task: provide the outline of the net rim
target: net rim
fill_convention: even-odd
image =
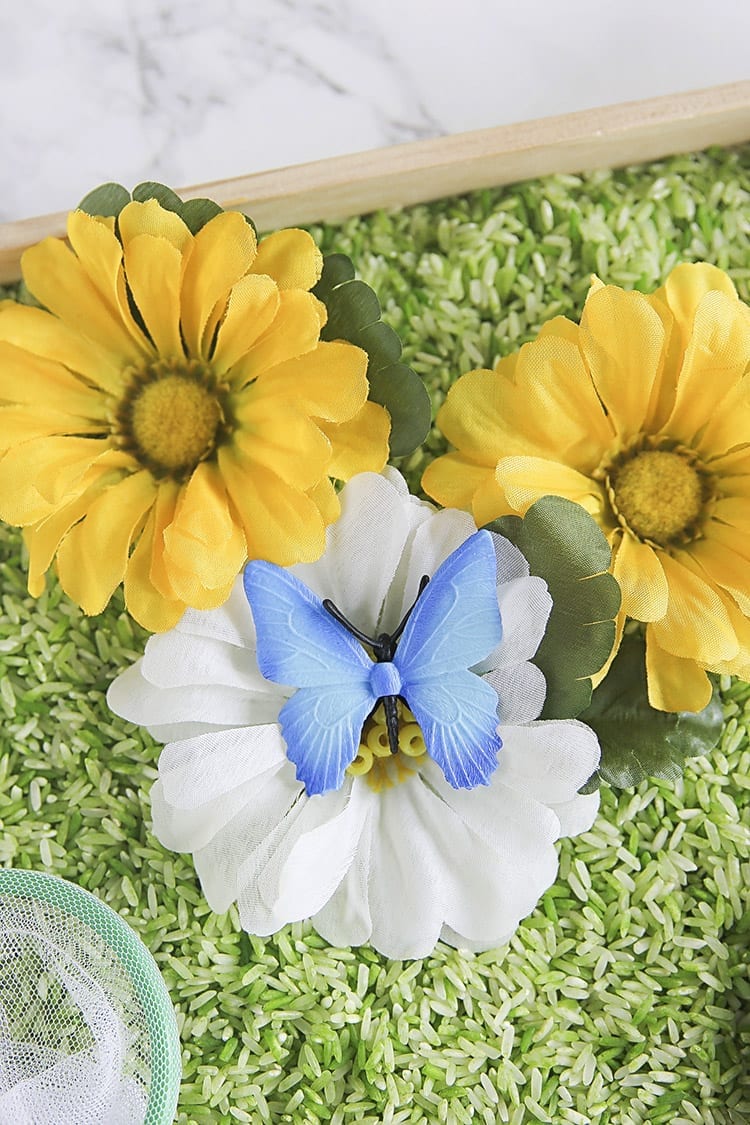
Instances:
[[[164,1083],[150,1083],[147,1108],[143,1125],[171,1125],[175,1116],[182,1072],[179,1035],[175,1013],[169,993],[153,956],[136,932],[109,906],[89,891],[65,879],[51,874],[15,868],[0,869],[0,897],[33,897],[41,901],[66,910],[92,929],[104,940],[117,957],[133,985],[134,991],[144,1010],[150,1044],[154,1044],[162,1037],[166,1038],[165,1067],[167,1079]],[[134,975],[128,967],[128,961],[142,970]]]

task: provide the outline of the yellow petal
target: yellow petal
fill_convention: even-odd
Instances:
[[[319,279],[322,271],[323,258],[319,249],[311,235],[306,231],[291,228],[278,231],[264,238],[259,244],[257,255],[252,267],[252,272],[256,274],[268,274],[283,289],[296,288],[306,290],[312,289]]]
[[[123,361],[107,349],[89,340],[45,310],[10,302],[0,308],[0,339],[41,359],[58,363],[83,376],[95,386],[116,394],[120,392],[123,382]]]
[[[696,310],[707,293],[717,290],[736,302],[737,294],[734,284],[725,272],[707,263],[682,263],[672,270],[663,286],[653,294],[654,298],[667,304],[675,319],[677,332],[683,353],[687,346],[692,334]]]
[[[163,357],[182,357],[184,353],[180,330],[180,292],[183,264],[183,257],[167,238],[142,234],[130,240],[125,249],[125,269],[134,300],[158,352]]]
[[[254,393],[260,397],[280,397],[293,400],[301,410],[313,417],[336,422],[347,421],[360,411],[367,400],[368,386],[366,376],[368,361],[367,354],[361,349],[345,342],[319,342],[315,348],[304,355],[278,364],[263,373],[254,386]]]
[[[39,406],[11,405],[0,407],[0,448],[8,448],[28,440],[54,434],[96,434],[102,432],[103,424],[97,421],[92,422],[73,417],[69,414]]]
[[[695,312],[693,332],[690,337],[679,377],[674,408],[665,428],[669,435],[691,443],[706,429],[696,447],[708,453],[722,452],[734,443],[732,439],[721,437],[721,419],[716,419],[716,411],[741,380],[750,362],[750,320],[741,315],[739,302],[718,291],[711,291],[702,299]],[[748,429],[746,416],[744,434],[747,441]]]
[[[649,626],[646,631],[646,665],[649,703],[657,710],[672,712],[690,711],[695,712],[702,710],[711,699],[712,685],[703,668],[694,661],[666,651],[659,646],[654,637],[654,626]]]
[[[320,322],[317,310],[317,299],[311,294],[296,290],[288,290],[279,292],[279,309],[270,327],[234,366],[229,373],[230,382],[236,386],[242,386],[275,366],[293,358],[307,354],[317,347],[319,340]]]
[[[312,498],[293,488],[269,470],[259,467],[248,475],[242,462],[230,447],[221,447],[218,455],[219,465],[230,496],[244,527],[247,544],[248,557],[265,559],[284,566],[318,559],[325,549],[324,523],[319,509]]]
[[[80,483],[88,468],[107,451],[106,443],[99,439],[51,436],[28,441],[7,451],[0,461],[0,517],[9,523],[24,526],[47,518],[61,501],[73,499],[80,490]]]
[[[740,610],[730,596],[724,595],[723,599],[733,628],[738,641],[739,648],[735,657],[728,661],[712,664],[710,670],[720,674],[724,674],[736,676],[750,682],[750,618]]]
[[[372,402],[367,402],[351,420],[339,424],[321,420],[318,424],[331,443],[332,455],[327,468],[327,474],[340,480],[346,480],[360,472],[380,472],[386,464],[389,451],[390,417],[384,408]]]
[[[474,370],[463,375],[450,387],[444,403],[437,413],[436,423],[449,442],[470,461],[494,466],[499,458],[507,452],[505,441],[503,408],[513,387],[507,367],[498,366],[498,370]]]
[[[85,517],[68,532],[57,551],[57,567],[61,585],[70,598],[88,614],[98,614],[104,609],[125,574],[131,544],[142,524],[144,515],[152,505],[156,492],[156,485],[150,473],[142,471],[126,476],[123,480],[107,489],[94,499]]]
[[[626,613],[621,609],[615,620],[615,637],[612,649],[606,661],[600,670],[596,674],[591,677],[592,687],[595,690],[605,678],[608,673],[620,647],[627,618]]]
[[[165,631],[173,627],[183,614],[185,607],[183,602],[163,597],[154,587],[149,577],[153,547],[154,513],[152,509],[140,538],[130,558],[125,575],[124,590],[126,608],[133,618],[148,630],[156,632]]]
[[[102,296],[71,249],[61,239],[47,238],[26,251],[22,257],[22,272],[27,285],[39,302],[63,321],[70,330],[95,343],[122,363],[137,363],[150,352],[145,336],[139,342],[132,336],[118,311],[112,308]]]
[[[703,454],[709,468],[713,468],[713,458],[738,447],[747,449],[750,435],[750,379],[746,376],[726,397],[721,403],[715,405],[702,433],[694,444],[696,449]]]
[[[725,537],[722,541],[726,541],[736,549],[746,551],[750,549],[750,543],[746,537],[750,537],[750,503],[745,496],[729,496],[715,502],[712,512],[712,518],[707,525],[705,535],[710,538],[717,533]],[[734,541],[727,537],[734,535]]]
[[[256,399],[253,395],[254,383],[239,397],[233,414],[237,425],[232,435],[232,441],[239,454],[250,461],[249,472],[255,464],[264,466],[296,488],[306,491],[314,486],[326,473],[332,457],[331,442],[307,416],[301,413],[288,401],[276,399]]]
[[[280,303],[278,287],[269,277],[250,275],[239,280],[232,288],[212,359],[212,367],[218,374],[222,374],[234,365],[256,342],[259,337],[269,328],[278,312]]]
[[[666,346],[666,337],[662,320],[643,295],[635,291],[627,292],[614,286],[605,286],[589,296],[583,310],[580,329],[580,346],[598,393],[619,436],[623,439],[631,438],[641,431],[651,401],[652,393],[661,378]]]
[[[603,504],[602,488],[599,483],[561,462],[537,457],[517,457],[503,457],[499,460],[496,469],[496,479],[513,511],[523,514],[537,500],[544,496],[553,495],[564,497],[580,504],[595,517],[600,516]]]
[[[307,494],[319,509],[325,526],[335,522],[340,516],[341,507],[338,495],[329,478],[324,476]]]
[[[28,587],[32,596],[39,596],[44,589],[46,572],[50,566],[60,543],[69,530],[86,514],[96,496],[105,488],[117,482],[122,476],[122,470],[113,470],[99,462],[88,470],[81,482],[83,490],[72,502],[60,506],[47,518],[36,524],[25,529],[24,538],[29,554]]]
[[[245,537],[230,508],[226,490],[217,466],[204,461],[196,468],[187,484],[180,492],[173,521],[163,532],[164,562],[171,586],[179,599],[198,608],[205,608],[202,598],[206,591],[214,591],[232,584],[246,559]]]
[[[538,337],[550,335],[560,337],[566,340],[577,348],[579,344],[579,325],[563,316],[556,316],[545,322],[539,330]]]
[[[613,439],[613,430],[603,410],[578,348],[565,336],[544,334],[521,348],[514,364],[500,363],[495,373],[477,370],[461,377],[451,389],[437,417],[438,425],[451,443],[474,461],[494,463],[505,456],[526,455],[558,460],[563,450],[566,463],[582,472],[590,472],[597,466]]]
[[[453,507],[470,511],[476,491],[487,481],[496,486],[494,469],[495,465],[477,463],[462,453],[448,453],[432,461],[425,470],[420,484],[426,494],[445,507]],[[501,504],[505,498],[497,485]]]
[[[162,207],[155,198],[144,202],[132,201],[125,206],[118,216],[118,229],[123,245],[127,248],[130,242],[143,234],[167,239],[173,247],[188,257],[193,243],[193,236],[184,221],[174,212]]]
[[[626,530],[622,535],[614,559],[613,572],[622,590],[622,609],[628,616],[640,621],[648,622],[660,620],[667,611],[669,590],[666,576],[660,560],[661,554],[648,545],[639,541]]]
[[[161,595],[168,600],[179,600],[169,580],[169,575],[164,556],[164,532],[173,521],[177,503],[182,487],[177,481],[163,479],[160,483],[152,511],[152,545],[151,560],[148,577],[150,582]]]
[[[512,514],[517,514],[516,510],[509,502],[504,489],[499,482],[496,473],[492,472],[482,480],[473,495],[470,508],[478,527],[482,526],[503,515]]]
[[[92,389],[73,375],[63,365],[42,358],[6,342],[0,341],[0,400],[37,406],[42,403],[45,409],[57,411],[84,419],[97,419],[104,421],[107,416],[106,400],[101,393]]]
[[[677,560],[662,552],[661,562],[670,588],[667,611],[663,618],[648,627],[653,631],[653,638],[660,647],[670,653],[709,666],[718,661],[734,659],[738,651],[738,642],[723,601],[711,585],[694,574]]]
[[[194,238],[192,250],[185,268],[182,291],[182,328],[189,354],[197,358],[201,355],[201,342],[205,326],[217,302],[226,300],[231,289],[248,270],[255,256],[256,242],[254,232],[242,215],[236,212],[224,212],[207,222]]]
[[[687,553],[698,565],[700,574],[704,574],[711,583],[719,586],[732,596],[743,613],[750,615],[750,543],[745,539],[738,543],[735,537],[734,543],[738,548],[743,547],[745,551],[741,553],[709,531],[706,538],[691,543],[687,549]]]
[[[122,248],[112,228],[95,217],[79,210],[69,214],[67,225],[68,239],[85,273],[93,284],[115,319],[123,324],[139,350],[145,345],[141,329],[134,320],[129,304],[123,269]]]

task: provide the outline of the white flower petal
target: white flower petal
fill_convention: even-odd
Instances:
[[[356,802],[349,808],[349,786],[314,798],[299,800],[242,861],[237,871],[238,903],[241,922],[251,932],[264,936],[274,932],[286,923],[303,919],[322,907],[343,877],[352,859],[362,824],[361,810]],[[315,872],[302,858],[307,845],[321,861],[322,867]],[[338,835],[340,842],[340,856],[331,849]],[[292,866],[286,869],[291,858]]]
[[[162,688],[202,685],[207,683],[240,688],[248,691],[278,693],[278,687],[265,679],[258,668],[256,656],[252,649],[242,648],[222,640],[205,637],[197,644],[195,637],[172,630],[150,637],[146,645],[141,670],[143,677],[152,685]]]
[[[242,814],[247,805],[259,800],[263,789],[280,770],[269,770],[264,777],[255,779],[219,796],[195,809],[177,809],[167,802],[161,782],[157,781],[151,789],[151,809],[154,833],[163,845],[181,852],[194,852],[197,856],[200,850],[209,846],[238,815]],[[268,804],[267,798],[264,794],[262,804]]]
[[[535,722],[525,725],[501,725],[499,729],[504,744],[499,756],[498,777],[504,784],[517,791],[527,793],[548,805],[558,805],[574,799],[579,788],[588,780],[598,764],[600,755],[599,744],[592,729],[577,720],[549,720]]]
[[[277,723],[259,726],[248,726],[204,734],[167,745],[160,756],[159,775],[166,801],[175,809],[195,809],[233,790],[272,768],[278,768],[287,762],[284,741]]]
[[[214,732],[225,729],[230,729],[230,723],[225,727],[218,724],[209,725],[204,722],[175,722],[177,723],[149,724],[146,728],[151,736],[158,742],[164,744],[189,739],[210,731]]]
[[[441,800],[453,809],[480,839],[484,841],[501,860],[521,868],[534,853],[551,845],[560,837],[559,819],[553,810],[533,795],[511,789],[504,782],[499,768],[495,771],[488,786],[479,786],[471,790],[456,790],[450,786],[435,763],[428,760],[421,768],[420,772],[423,779]]]
[[[529,662],[524,662],[512,667],[503,667],[487,672],[483,677],[498,694],[498,718],[501,723],[521,724],[530,722],[538,717],[543,707],[546,694],[546,683],[543,672],[535,665]]]
[[[142,659],[115,679],[108,690],[107,701],[112,711],[124,718],[149,729],[171,723],[198,722],[225,727],[261,724],[275,722],[285,697],[274,684],[275,691],[253,693],[230,687],[208,683],[203,685],[166,689],[154,687],[141,674]]]
[[[380,625],[387,632],[396,628],[417,597],[420,581],[424,575],[432,576],[449,555],[470,537],[476,530],[475,522],[469,513],[446,509],[427,515],[414,530],[405,545],[402,557],[389,591]]]
[[[335,816],[325,820],[312,830],[300,835],[288,850],[284,848],[274,856],[274,865],[266,868],[259,886],[260,894],[268,900],[272,896],[274,910],[291,919],[303,919],[314,915],[330,898],[340,884],[352,863],[365,822],[368,805],[362,786],[355,786],[344,809]]]
[[[341,493],[341,517],[327,529],[327,550],[320,560],[312,564],[301,564],[291,568],[294,574],[320,596],[330,598],[352,623],[364,632],[373,635],[381,615],[382,608],[411,527],[411,506],[403,502],[396,487],[379,474],[366,473],[355,476]]]
[[[380,793],[379,819],[373,832],[370,861],[370,876],[368,889],[369,909],[373,924],[371,942],[377,950],[392,958],[415,958],[429,955],[438,940],[444,917],[445,877],[442,861],[432,836],[432,815],[423,809],[428,791],[416,775],[402,784]]]
[[[480,674],[497,667],[510,667],[532,658],[543,638],[552,605],[552,600],[545,581],[535,576],[514,578],[498,587],[498,598],[503,628],[502,638],[496,650],[473,669]]]
[[[561,835],[571,837],[587,831],[591,828],[597,816],[600,802],[600,791],[596,791],[587,795],[578,794],[567,802],[552,806],[561,823]]]
[[[364,822],[354,858],[339,886],[326,904],[313,916],[313,923],[318,933],[333,945],[344,946],[360,945],[368,941],[373,930],[368,898],[373,830],[373,821],[377,820],[378,810],[377,803],[378,795],[373,793],[375,801],[370,803],[370,808]],[[362,781],[353,785],[367,788],[367,783]]]
[[[519,549],[503,536],[491,531],[497,562],[497,577],[498,585],[515,580],[516,578],[529,577],[530,573],[529,565],[525,557]]]
[[[485,952],[490,949],[497,949],[499,953],[502,953],[501,947],[506,945],[510,941],[516,928],[515,924],[512,929],[490,945],[480,940],[473,940],[464,935],[458,933],[448,926],[444,926],[441,932],[440,940],[456,949],[478,953]]]
[[[241,803],[231,798],[233,809],[232,816],[224,821],[220,830],[202,845],[193,849],[195,866],[206,898],[212,910],[222,914],[237,899],[241,889],[239,871],[246,858],[262,845],[286,819],[290,812],[300,800],[302,786],[295,780],[293,767],[287,762],[283,767],[246,784],[236,792],[242,795]]]
[[[242,574],[236,580],[228,599],[220,608],[207,611],[201,611],[188,608],[174,628],[193,637],[204,637],[217,639],[233,645],[255,649],[255,630],[249,605],[244,590]]]

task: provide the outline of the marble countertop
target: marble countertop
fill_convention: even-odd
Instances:
[[[0,10],[0,222],[68,208],[99,182],[115,179],[129,186],[153,178],[177,187],[417,139],[739,80],[749,77],[750,6],[738,0],[636,0],[611,5],[592,0],[362,0],[111,0],[5,0]]]

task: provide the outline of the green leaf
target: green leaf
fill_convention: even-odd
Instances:
[[[217,215],[222,213],[223,209],[212,200],[205,198],[195,198],[182,203],[178,213],[194,236],[203,226]]]
[[[425,386],[414,372],[405,365],[399,363],[368,374],[370,381],[369,398],[387,409],[391,418],[390,448],[392,457],[401,457],[410,454],[423,440],[430,427],[431,415],[431,401]]]
[[[92,216],[109,217],[117,217],[122,209],[131,199],[130,194],[125,187],[118,183],[111,182],[100,185],[87,194],[78,205],[78,209],[83,211]]]
[[[567,718],[579,715],[591,701],[591,677],[602,668],[612,649],[615,637],[615,618],[619,610],[621,597],[618,584],[610,572],[611,550],[600,528],[581,506],[561,497],[547,496],[533,504],[523,518],[513,516],[501,517],[487,526],[514,542],[527,559],[531,574],[542,577],[547,583],[553,604],[545,635],[533,659],[546,676],[547,692],[541,718]]]
[[[321,333],[322,340],[344,340],[363,349],[368,355],[367,377],[370,384],[369,398],[388,410],[391,420],[390,451],[392,457],[403,457],[413,452],[425,439],[431,422],[431,405],[427,389],[414,371],[400,361],[402,347],[398,335],[382,321],[380,304],[374,291],[365,283],[355,278],[354,266],[346,255],[335,254],[324,257],[322,276],[312,291],[327,306],[328,320]]]
[[[619,651],[606,677],[592,695],[591,705],[578,717],[596,731],[600,741],[602,755],[598,772],[599,778],[618,788],[628,788],[638,784],[646,777],[677,779],[683,772],[685,759],[707,754],[717,744],[722,728],[722,709],[716,687],[708,705],[701,711],[672,713],[655,710],[648,702],[644,639],[640,634],[624,637]],[[586,784],[595,787],[599,780],[595,778]]]
[[[365,327],[373,324],[380,320],[381,309],[376,295],[372,289],[361,280],[352,280],[336,287],[330,291],[325,302],[328,312],[328,320],[321,332],[321,338],[327,340],[350,340],[350,336]]]
[[[132,195],[133,199],[139,202],[145,202],[151,199],[156,199],[164,209],[171,210],[181,216],[184,205],[180,197],[170,188],[157,182],[144,182],[134,187]]]
[[[327,305],[327,299],[333,289],[347,281],[354,280],[355,274],[353,263],[345,254],[332,254],[324,257],[321,276],[313,291],[317,297]]]

